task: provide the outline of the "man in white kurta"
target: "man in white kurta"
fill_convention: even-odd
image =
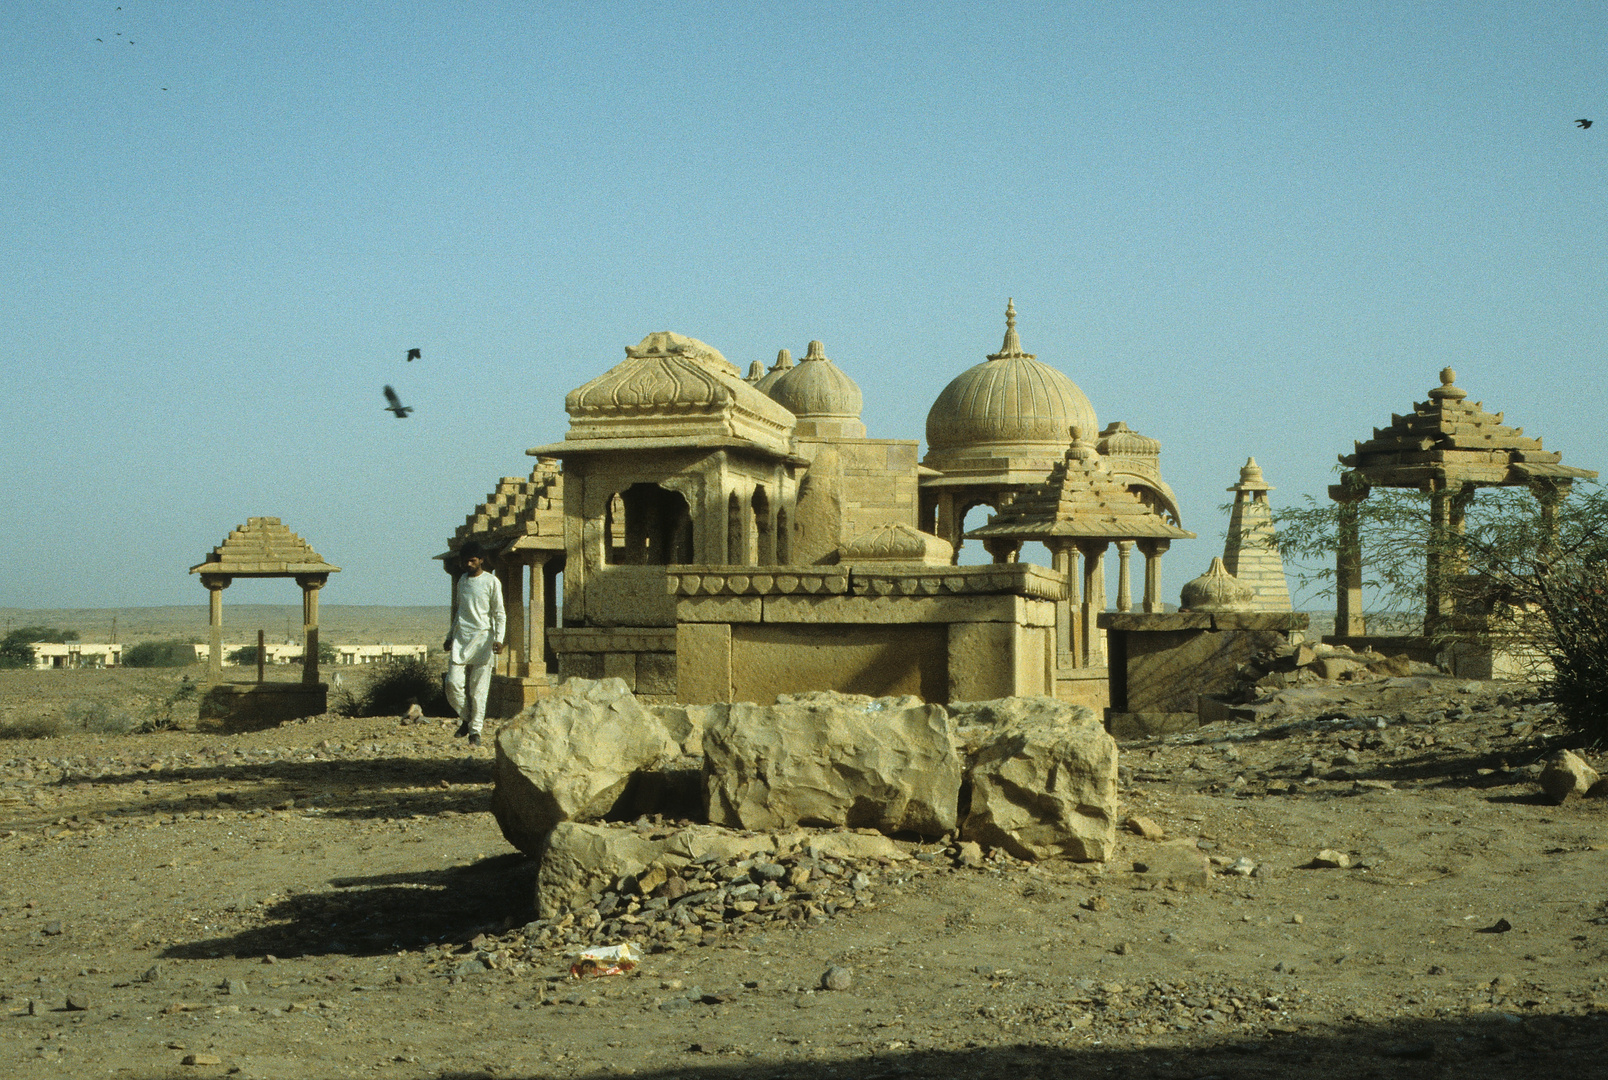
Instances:
[[[443,648],[449,654],[445,689],[448,702],[461,719],[456,736],[467,736],[471,746],[479,746],[494,657],[502,651],[506,620],[502,584],[495,574],[485,571],[483,556],[471,545],[466,545],[460,554],[465,570],[457,582],[452,626]]]

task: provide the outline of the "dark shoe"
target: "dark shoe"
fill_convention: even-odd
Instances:
[[[471,729],[467,721],[462,721],[455,732],[453,737],[464,737],[471,734]]]
[[[473,748],[478,748],[481,744],[481,735],[478,733],[470,733],[468,736],[468,745]]]

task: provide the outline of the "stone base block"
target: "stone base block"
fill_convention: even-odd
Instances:
[[[486,704],[486,719],[508,719],[516,716],[526,708],[551,692],[554,684],[548,675],[522,677],[493,674]]]
[[[318,715],[328,712],[328,683],[217,683],[208,688],[201,699],[198,712],[199,720],[219,720],[229,727],[266,727],[289,720]]]
[[[1103,665],[1099,667],[1071,668],[1064,667],[1057,670],[1054,695],[1059,700],[1087,707],[1099,715],[1111,705],[1109,670]]]
[[[1200,726],[1200,716],[1194,712],[1119,712],[1107,709],[1105,716],[1107,730],[1115,738],[1121,740],[1132,740],[1195,730]]]

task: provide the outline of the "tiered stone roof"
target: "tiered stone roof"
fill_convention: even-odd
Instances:
[[[1057,537],[1120,539],[1192,539],[1196,535],[1171,524],[1164,516],[1145,504],[1139,495],[1114,476],[1108,463],[1083,436],[1081,428],[1072,428],[1072,444],[1045,482],[1024,492],[983,527],[965,534],[969,538],[1011,538],[1029,540]]]
[[[537,549],[563,550],[562,476],[554,460],[543,458],[528,477],[502,477],[497,486],[454,533],[449,546],[455,551],[473,540],[487,551]]]
[[[285,577],[308,574],[325,574],[338,572],[341,568],[329,564],[302,538],[290,530],[276,517],[250,517],[245,525],[236,527],[201,563],[190,568],[191,573],[237,577]]]
[[[1372,439],[1355,443],[1355,453],[1339,457],[1340,463],[1356,472],[1367,484],[1385,487],[1421,487],[1432,481],[1485,486],[1525,485],[1534,481],[1570,482],[1574,479],[1596,478],[1597,472],[1561,464],[1561,454],[1543,450],[1541,439],[1524,436],[1523,429],[1504,425],[1502,413],[1488,413],[1480,402],[1467,402],[1467,392],[1454,384],[1455,372],[1449,366],[1440,372],[1441,385],[1429,391],[1427,401],[1416,403],[1411,415],[1393,415],[1389,427],[1374,430]]]

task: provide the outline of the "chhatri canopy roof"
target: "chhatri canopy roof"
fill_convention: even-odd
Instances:
[[[1006,331],[1001,351],[961,373],[944,388],[930,409],[926,423],[929,465],[942,469],[944,459],[963,451],[986,451],[996,456],[1024,456],[1039,450],[1045,459],[1061,450],[1069,427],[1078,426],[1092,435],[1098,428],[1095,412],[1087,397],[1067,375],[1022,350],[1016,327],[1013,302],[1008,302]]]
[[[206,558],[204,562],[190,568],[191,573],[237,577],[281,577],[338,572],[341,568],[329,564],[299,536],[291,531],[276,517],[250,517],[244,526],[236,527]]]
[[[984,526],[965,534],[969,538],[997,538],[1033,540],[1055,537],[1120,540],[1129,539],[1194,539],[1195,534],[1171,524],[1164,516],[1145,504],[1139,495],[1114,474],[1106,460],[1082,436],[1081,428],[1072,428],[1073,443],[1043,484],[1026,490]]]
[[[1525,437],[1523,429],[1504,425],[1503,414],[1486,412],[1480,402],[1467,402],[1467,392],[1454,384],[1455,372],[1449,366],[1440,372],[1441,385],[1429,391],[1427,401],[1416,403],[1410,415],[1393,415],[1389,427],[1374,430],[1372,439],[1356,443],[1353,454],[1340,456],[1339,461],[1370,485],[1385,487],[1423,487],[1435,481],[1482,486],[1525,485],[1535,481],[1567,484],[1575,479],[1596,478],[1596,471],[1562,465],[1560,453],[1543,451],[1541,438]]]

